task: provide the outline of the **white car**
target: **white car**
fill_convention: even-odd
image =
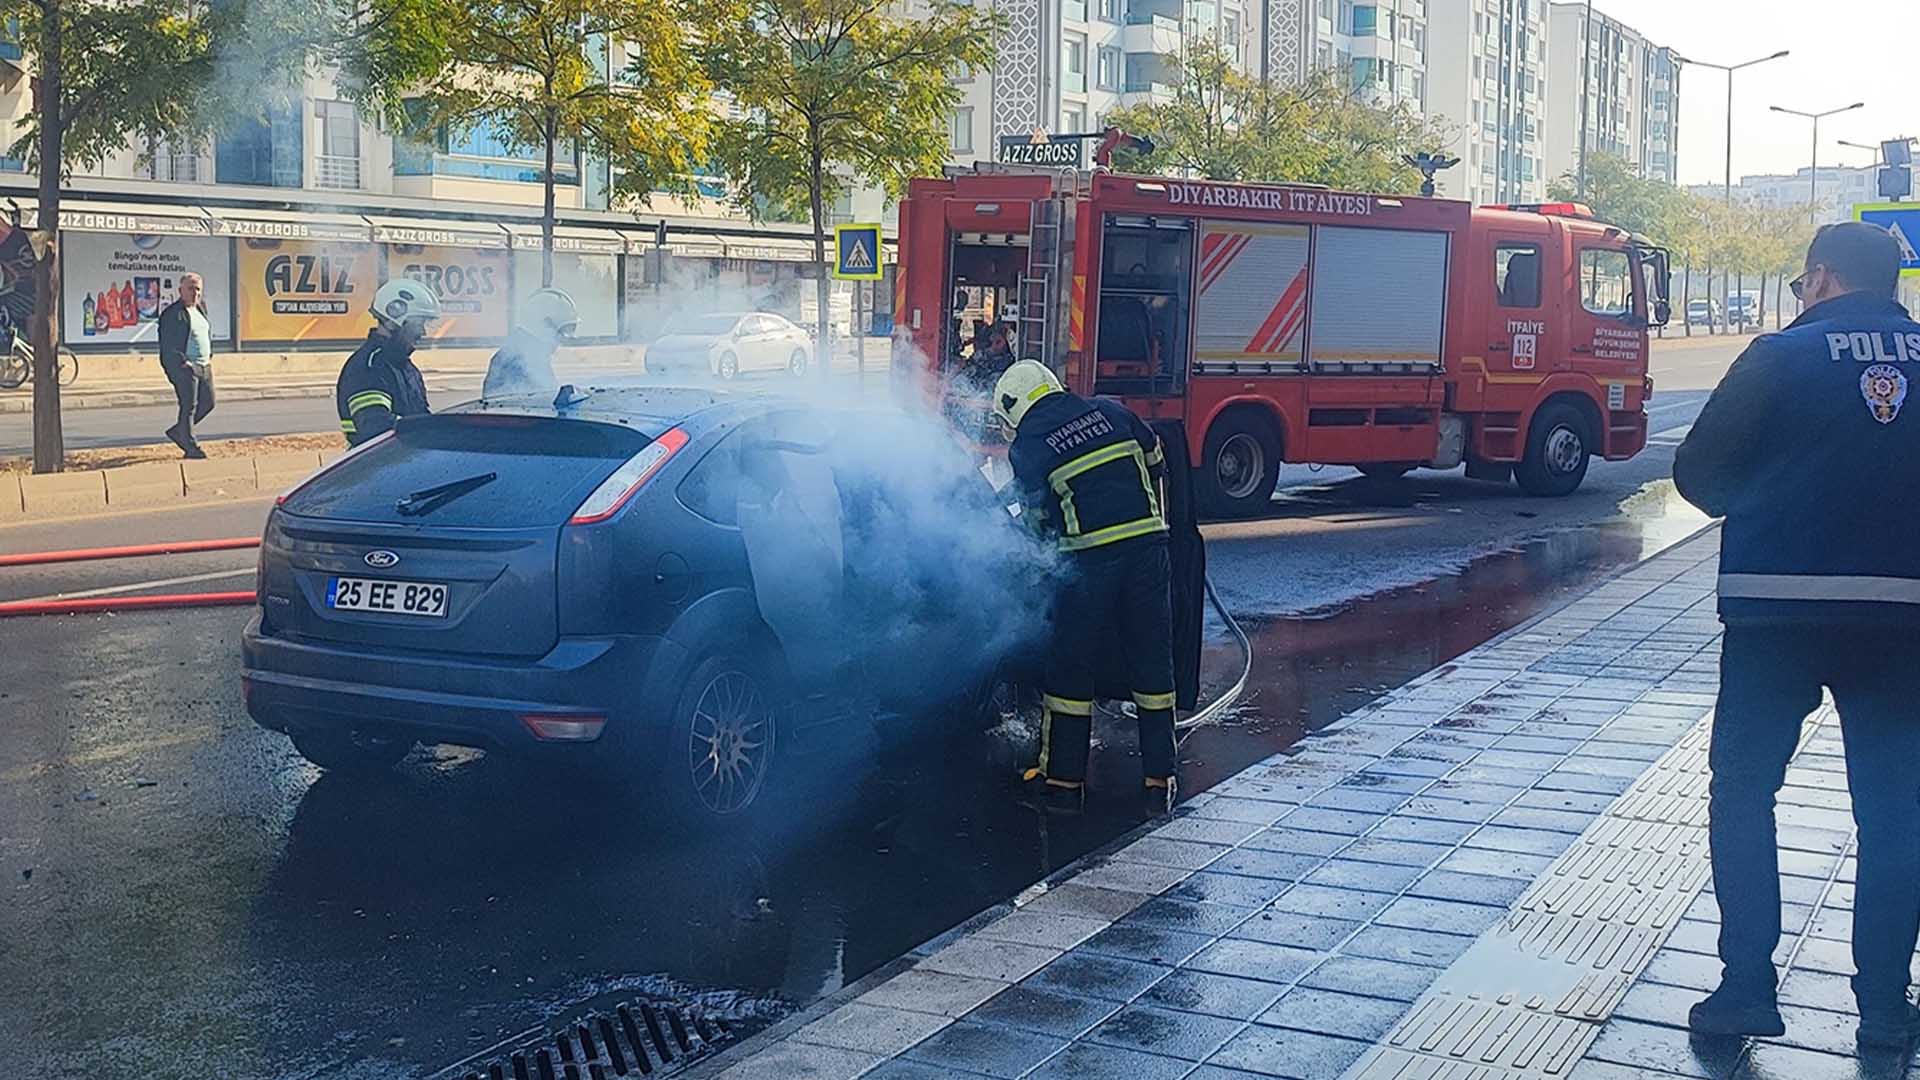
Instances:
[[[812,362],[813,344],[809,334],[779,314],[759,312],[684,315],[669,323],[665,334],[649,346],[644,360],[649,374],[685,374],[691,372],[730,380],[744,372],[785,371],[796,376],[804,374]]]

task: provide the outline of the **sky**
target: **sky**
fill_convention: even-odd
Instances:
[[[1745,69],[1734,77],[1733,174],[1788,173],[1808,165],[1812,151],[1810,121],[1769,111],[1773,104],[1816,113],[1862,101],[1866,107],[1820,121],[1819,163],[1862,166],[1873,162],[1871,153],[1836,145],[1838,139],[1871,144],[1899,135],[1920,136],[1920,0],[1820,0],[1816,3],[1775,0],[1595,0],[1595,8],[1688,57],[1725,64],[1738,63],[1788,48],[1788,57]],[[1689,65],[1681,80],[1679,179],[1683,184],[1721,182],[1725,167],[1727,85],[1725,72]]]

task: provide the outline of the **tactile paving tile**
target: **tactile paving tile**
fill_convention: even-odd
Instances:
[[[1710,717],[1701,720],[1622,794],[1515,902],[1507,917],[1450,967],[1382,1043],[1345,1073],[1349,1080],[1532,1080],[1566,1077],[1710,878],[1706,826]],[[1815,731],[1825,716],[1815,715],[1806,730]]]

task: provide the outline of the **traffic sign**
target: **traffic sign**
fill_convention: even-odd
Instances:
[[[1920,276],[1920,203],[1890,203],[1886,204],[1858,205],[1854,207],[1856,219],[1879,225],[1889,230],[1900,245],[1902,258],[1901,271],[1904,276]]]
[[[881,246],[881,226],[876,224],[835,225],[834,260],[832,270],[833,277],[844,280],[879,280],[882,276],[880,256]]]

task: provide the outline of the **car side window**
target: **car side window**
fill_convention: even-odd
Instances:
[[[1496,294],[1499,306],[1510,308],[1535,308],[1540,306],[1541,290],[1540,248],[1533,244],[1503,244],[1496,246],[1494,271]]]
[[[751,315],[744,320],[742,332],[748,334],[763,334],[769,332],[772,328],[765,316]]]
[[[1633,311],[1632,276],[1629,258],[1625,250],[1586,248],[1581,250],[1579,267],[1582,302],[1587,311],[1597,315],[1618,317],[1629,314]]]
[[[699,516],[720,525],[738,527],[737,507],[740,487],[741,469],[739,458],[744,428],[737,428],[729,433],[700,460],[678,486],[676,492],[682,504]]]

